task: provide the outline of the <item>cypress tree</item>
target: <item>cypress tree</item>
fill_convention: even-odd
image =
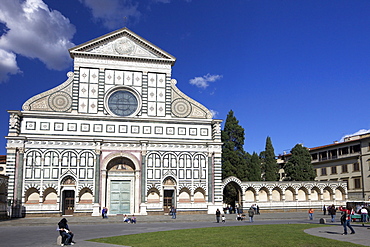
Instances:
[[[223,179],[230,176],[235,176],[241,180],[244,180],[246,176],[246,154],[243,148],[244,142],[244,128],[241,127],[232,110],[230,110],[228,114],[225,122],[224,129],[221,133],[221,138],[223,143],[222,150],[222,177]]]
[[[264,172],[263,179],[266,181],[278,181],[279,177],[278,171],[279,169],[276,159],[273,146],[272,143],[271,139],[269,136],[266,138],[266,142],[265,151],[260,153],[263,160],[263,174]]]
[[[311,181],[315,179],[316,175],[313,166],[311,162],[311,157],[309,152],[307,148],[303,147],[301,144],[297,144],[291,151],[291,157],[285,165],[284,167],[284,171],[286,174],[286,180],[295,181]]]
[[[248,154],[249,156],[249,158],[247,160],[247,181],[260,181],[261,179],[261,161],[257,153],[255,152],[254,151],[252,155]]]

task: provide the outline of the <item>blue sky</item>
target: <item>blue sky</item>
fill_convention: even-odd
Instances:
[[[6,140],[9,118],[7,110],[21,110],[22,104],[31,97],[58,85],[67,79],[66,73],[74,68],[67,50],[75,46],[125,26],[177,58],[172,77],[178,81],[177,86],[185,93],[216,113],[215,118],[225,120],[229,111],[233,110],[240,124],[245,130],[245,151],[264,151],[266,137],[271,136],[276,155],[288,151],[298,143],[303,143],[307,148],[329,144],[351,134],[370,131],[370,115],[367,109],[370,90],[370,1],[366,0],[206,0],[25,0],[1,0],[0,7],[0,154],[6,154]]]

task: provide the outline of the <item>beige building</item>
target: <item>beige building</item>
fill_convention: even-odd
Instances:
[[[312,148],[310,148],[310,152],[312,159],[312,163],[316,171],[317,176],[315,180],[320,181],[342,181],[347,182],[348,194],[348,200],[363,200],[367,201],[370,200],[370,134],[364,134],[345,138],[343,142],[337,142],[333,144]]]
[[[316,172],[316,176],[315,181],[341,181],[347,183],[348,196],[347,200],[352,201],[366,201],[370,200],[370,134],[364,134],[345,138],[343,142],[336,142],[332,144],[311,148],[308,148],[312,158],[312,163]],[[279,173],[281,182],[285,178],[284,167],[285,164],[292,154],[286,154],[278,157],[278,163],[280,167]]]

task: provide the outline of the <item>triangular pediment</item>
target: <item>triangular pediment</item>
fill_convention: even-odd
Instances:
[[[88,56],[90,57],[94,56],[99,57],[103,56],[106,57],[113,57],[124,60],[128,59],[153,60],[169,63],[173,65],[176,60],[176,58],[133,32],[126,28],[123,28],[110,33],[70,49],[69,50],[71,58]]]

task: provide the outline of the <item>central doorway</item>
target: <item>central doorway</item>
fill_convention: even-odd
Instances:
[[[130,193],[131,189],[131,181],[111,181],[110,189],[111,187],[110,196],[110,210],[112,214],[129,214],[130,212],[131,200],[130,202],[131,197]]]

